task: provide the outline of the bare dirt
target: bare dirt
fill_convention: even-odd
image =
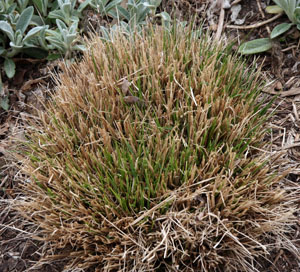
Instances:
[[[13,138],[24,138],[24,126],[26,115],[35,115],[35,108],[42,109],[42,103],[46,98],[46,89],[54,87],[49,75],[49,69],[54,72],[58,69],[56,63],[48,63],[44,61],[27,59],[19,59],[17,74],[12,80],[4,80],[5,91],[9,98],[10,107],[8,111],[0,110],[0,254],[0,272],[7,272],[42,271],[49,272],[63,271],[64,260],[57,260],[36,269],[34,266],[43,254],[43,244],[32,239],[30,233],[35,231],[33,226],[13,211],[10,202],[17,197],[23,197],[19,182],[25,179],[17,170],[8,149],[16,144]],[[284,164],[278,166],[285,170],[291,167],[290,173],[283,182],[283,186],[300,186],[300,74],[299,70],[300,66],[299,33],[290,30],[283,38],[275,42],[274,49],[258,56],[257,67],[261,67],[261,75],[270,84],[265,89],[265,93],[270,99],[277,97],[274,101],[270,110],[274,113],[268,125],[271,131],[266,141],[271,142],[271,148],[268,152],[279,152]],[[163,0],[161,9],[166,10],[178,19],[186,20],[195,16],[196,24],[205,20],[204,27],[211,30],[214,35],[224,34],[227,40],[235,39],[238,43],[232,49],[237,50],[240,41],[268,37],[271,29],[279,23],[289,21],[285,15],[261,26],[257,26],[257,24],[273,18],[275,16],[264,13],[264,8],[273,2],[266,0],[237,0],[229,2],[241,5],[241,11],[235,21],[230,20],[232,13],[230,8],[223,11],[218,4],[223,1],[195,0]],[[296,272],[300,271],[300,257],[292,255],[285,249],[278,245],[270,257],[271,263],[261,259],[257,267],[258,271],[285,271]],[[300,208],[298,218],[298,225],[294,226],[294,231],[291,238],[295,241],[295,245],[300,249]],[[239,19],[244,20],[240,25],[234,24]],[[249,64],[255,57],[249,57]]]

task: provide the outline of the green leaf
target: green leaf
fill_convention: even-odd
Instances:
[[[37,8],[40,12],[43,12],[43,1],[41,0],[32,0],[33,3]],[[43,14],[44,16],[46,15],[44,14]]]
[[[22,48],[22,52],[27,55],[33,58],[38,59],[43,59],[47,58],[48,54],[48,50],[42,49],[44,48],[34,47],[27,47],[23,49]]]
[[[16,51],[20,51],[21,48],[22,50],[23,45],[20,45],[19,43],[19,45],[13,42],[9,42],[11,43],[9,44],[11,48],[15,49]],[[10,53],[9,57],[15,56],[17,54],[15,53],[11,55]]]
[[[47,58],[47,60],[52,61],[58,59],[62,57],[61,54],[50,54]]]
[[[74,51],[75,50],[84,51],[86,50],[86,47],[83,45],[76,45],[72,47]]]
[[[23,36],[21,32],[21,30],[17,30],[15,34],[15,37],[14,42],[10,42],[13,43],[18,47],[22,47],[23,46],[22,39],[23,41]]]
[[[120,19],[125,18],[128,22],[130,19],[130,15],[128,11],[121,6],[117,6],[116,19]]]
[[[44,26],[37,26],[39,27],[35,27],[30,30],[25,37],[24,36],[23,42],[25,42],[29,40],[36,35],[42,30],[44,29]]]
[[[6,14],[9,14],[14,12],[17,7],[17,4],[15,3],[9,7],[6,12]]]
[[[1,73],[0,75],[0,96],[3,96],[4,95],[3,88],[3,84],[1,76]]]
[[[143,23],[145,21],[147,16],[150,11],[150,9],[143,6],[145,5],[141,4],[140,4],[137,10],[136,17],[136,23]]]
[[[49,48],[53,49],[55,48],[64,53],[65,51],[65,49],[62,41],[57,39],[54,37],[46,37],[46,38],[50,43]]]
[[[271,39],[267,38],[261,38],[263,39],[258,39],[247,42],[242,44],[239,49],[238,52],[242,54],[254,54],[263,52],[267,51],[272,48],[272,43]]]
[[[31,25],[40,26],[44,26],[45,24],[45,23],[42,18],[42,17],[39,16],[34,14],[32,17],[31,21]]]
[[[78,18],[80,17],[76,16],[72,15],[69,20],[68,26],[69,25],[73,22],[77,22],[78,23],[80,19]]]
[[[69,2],[70,3],[66,3],[61,6],[63,7],[61,7],[64,14],[64,15],[69,17],[69,16],[71,13],[71,3]]]
[[[58,19],[56,21],[56,25],[57,25],[60,32],[63,33],[64,28],[66,31],[68,29],[64,22]]]
[[[49,36],[52,37],[52,36],[58,39],[59,41],[61,38],[61,34],[57,31],[52,30],[48,29],[47,28],[46,33],[48,36],[49,38]]]
[[[284,23],[277,25],[272,31],[270,35],[270,38],[273,39],[279,36],[290,29],[293,24],[291,23]]]
[[[148,3],[150,2],[146,2],[142,4],[144,5],[144,6],[151,9],[155,9],[157,7],[155,5]]]
[[[48,45],[49,50],[50,49],[57,49],[61,52],[64,53],[66,52],[66,48],[64,42],[60,36],[60,38],[53,36],[49,36],[45,38],[50,42],[50,45]]]
[[[29,1],[29,0],[17,0],[17,1],[19,5],[21,13],[27,6]]]
[[[154,0],[150,2],[157,8],[159,7],[162,1],[163,0]]]
[[[74,21],[70,27],[69,30],[69,34],[77,34],[77,32],[78,22],[76,21]]]
[[[64,21],[65,19],[63,12],[60,10],[53,10],[55,11],[51,11],[48,16],[49,18],[54,19],[59,19]]]
[[[0,97],[0,106],[3,110],[8,111],[9,107],[9,97],[7,96],[3,96],[5,97]]]
[[[298,4],[299,6],[299,1],[293,0],[288,0],[290,1],[284,0],[273,0],[278,6],[282,8],[288,17],[289,19],[292,23],[296,23],[295,20],[294,13],[297,6]]]
[[[30,22],[33,15],[34,8],[31,6],[29,6],[23,11],[18,20],[16,26],[16,30],[20,30],[22,34],[24,33],[28,26]]]
[[[118,7],[116,6],[122,2],[122,0],[114,0],[110,2],[105,8],[105,12],[107,13],[112,9],[116,7]]]
[[[90,4],[91,0],[87,0],[85,1],[79,5],[78,9],[77,10],[80,14],[87,6],[88,5]]]
[[[294,12],[294,16],[297,22],[297,24],[300,24],[300,7],[297,7]]]
[[[8,78],[12,78],[15,74],[15,70],[16,66],[12,59],[10,59],[6,58],[4,62],[4,70]]]
[[[5,36],[0,34],[0,42],[3,46],[5,43],[6,39],[3,37]]]
[[[72,44],[72,42],[76,39],[77,35],[75,34],[68,34],[65,36],[65,40],[68,46]]]
[[[157,16],[161,17],[163,21],[167,22],[171,22],[171,18],[170,15],[166,12],[162,12],[156,15]]]
[[[280,7],[284,10],[286,11],[289,7],[289,3],[285,0],[273,0],[273,2],[274,2]],[[294,3],[294,0],[290,0],[293,1]]]
[[[11,41],[14,41],[14,32],[10,24],[9,24],[5,21],[0,21],[0,30],[1,30],[8,36]]]
[[[267,6],[266,8],[266,12],[270,14],[278,14],[284,12],[284,10],[280,7],[277,5],[273,5],[271,6]]]

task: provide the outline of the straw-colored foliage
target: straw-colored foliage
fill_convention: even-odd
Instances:
[[[293,203],[287,192],[280,190],[277,185],[281,177],[273,173],[269,159],[257,151],[263,145],[265,108],[256,101],[261,86],[257,74],[250,70],[235,56],[230,55],[226,47],[214,44],[204,35],[197,39],[188,28],[165,31],[159,28],[129,38],[124,35],[115,35],[113,42],[106,42],[97,37],[89,41],[89,48],[82,61],[65,68],[57,80],[59,85],[45,111],[40,113],[40,119],[34,122],[28,133],[28,141],[23,166],[31,181],[25,187],[27,199],[20,204],[20,210],[40,227],[39,238],[49,242],[48,258],[63,258],[69,260],[69,268],[90,268],[95,271],[254,271],[256,257],[265,256],[272,247],[269,243],[286,241],[286,236],[293,221]],[[55,251],[62,256],[49,254]]]

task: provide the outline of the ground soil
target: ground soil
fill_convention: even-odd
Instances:
[[[0,110],[0,254],[0,272],[7,272],[42,271],[49,272],[63,271],[64,260],[54,261],[39,268],[35,269],[35,265],[43,252],[43,243],[35,241],[30,237],[30,233],[34,232],[34,227],[11,209],[10,202],[17,197],[22,197],[20,183],[26,179],[16,170],[15,163],[7,149],[15,144],[14,138],[24,139],[24,124],[26,116],[35,114],[35,109],[42,109],[42,103],[46,98],[46,89],[54,87],[49,75],[49,70],[55,72],[58,68],[57,63],[20,58],[15,60],[18,64],[18,69],[15,77],[11,80],[4,79],[5,93],[9,96],[10,107],[8,111]],[[283,182],[283,186],[300,185],[300,79],[300,61],[299,36],[296,31],[292,30],[281,39],[275,42],[274,48],[269,52],[262,54],[256,59],[257,67],[261,67],[261,76],[270,84],[263,90],[270,100],[276,96],[271,109],[274,113],[268,124],[272,131],[266,140],[271,144],[271,151],[281,152],[285,163],[279,166],[283,169],[291,168],[290,173]],[[264,7],[272,2],[267,0],[256,0],[228,1],[241,5],[242,9],[237,18],[245,20],[238,26],[231,19],[232,12],[230,8],[223,13],[217,3],[223,1],[195,0],[163,0],[160,8],[169,12],[178,19],[185,20],[194,17],[197,24],[205,20],[204,27],[212,31],[212,35],[221,32],[229,40],[235,39],[236,43],[232,50],[237,50],[238,44],[245,40],[268,37],[270,30],[279,23],[288,21],[287,17],[283,16],[263,26],[256,27],[257,23],[265,21],[275,16],[264,12]],[[257,267],[258,271],[286,271],[295,272],[300,271],[300,261],[299,256],[295,256],[279,246],[271,255],[271,263],[261,259]],[[298,225],[294,225],[294,232],[291,237],[295,242],[295,246],[300,249],[300,211],[298,217]],[[249,57],[248,62],[252,61],[255,57]],[[253,27],[247,29],[248,25]]]

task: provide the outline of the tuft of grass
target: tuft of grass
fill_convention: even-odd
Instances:
[[[97,271],[254,271],[256,257],[267,257],[275,240],[287,244],[287,234],[295,221],[293,197],[277,185],[283,176],[273,172],[269,158],[256,151],[265,144],[262,140],[265,133],[265,109],[257,100],[262,85],[253,69],[247,67],[238,57],[230,54],[225,45],[216,44],[204,34],[198,39],[189,27],[174,27],[170,32],[159,27],[151,28],[129,38],[122,34],[115,35],[112,43],[94,37],[89,43],[83,61],[64,68],[57,80],[58,86],[46,108],[34,122],[28,132],[28,141],[23,155],[23,172],[30,176],[31,182],[25,185],[26,199],[20,203],[19,210],[40,227],[40,238],[49,242],[48,259],[58,258],[50,252],[72,246],[72,251],[62,252],[61,257],[69,260],[68,268],[91,268]]]

